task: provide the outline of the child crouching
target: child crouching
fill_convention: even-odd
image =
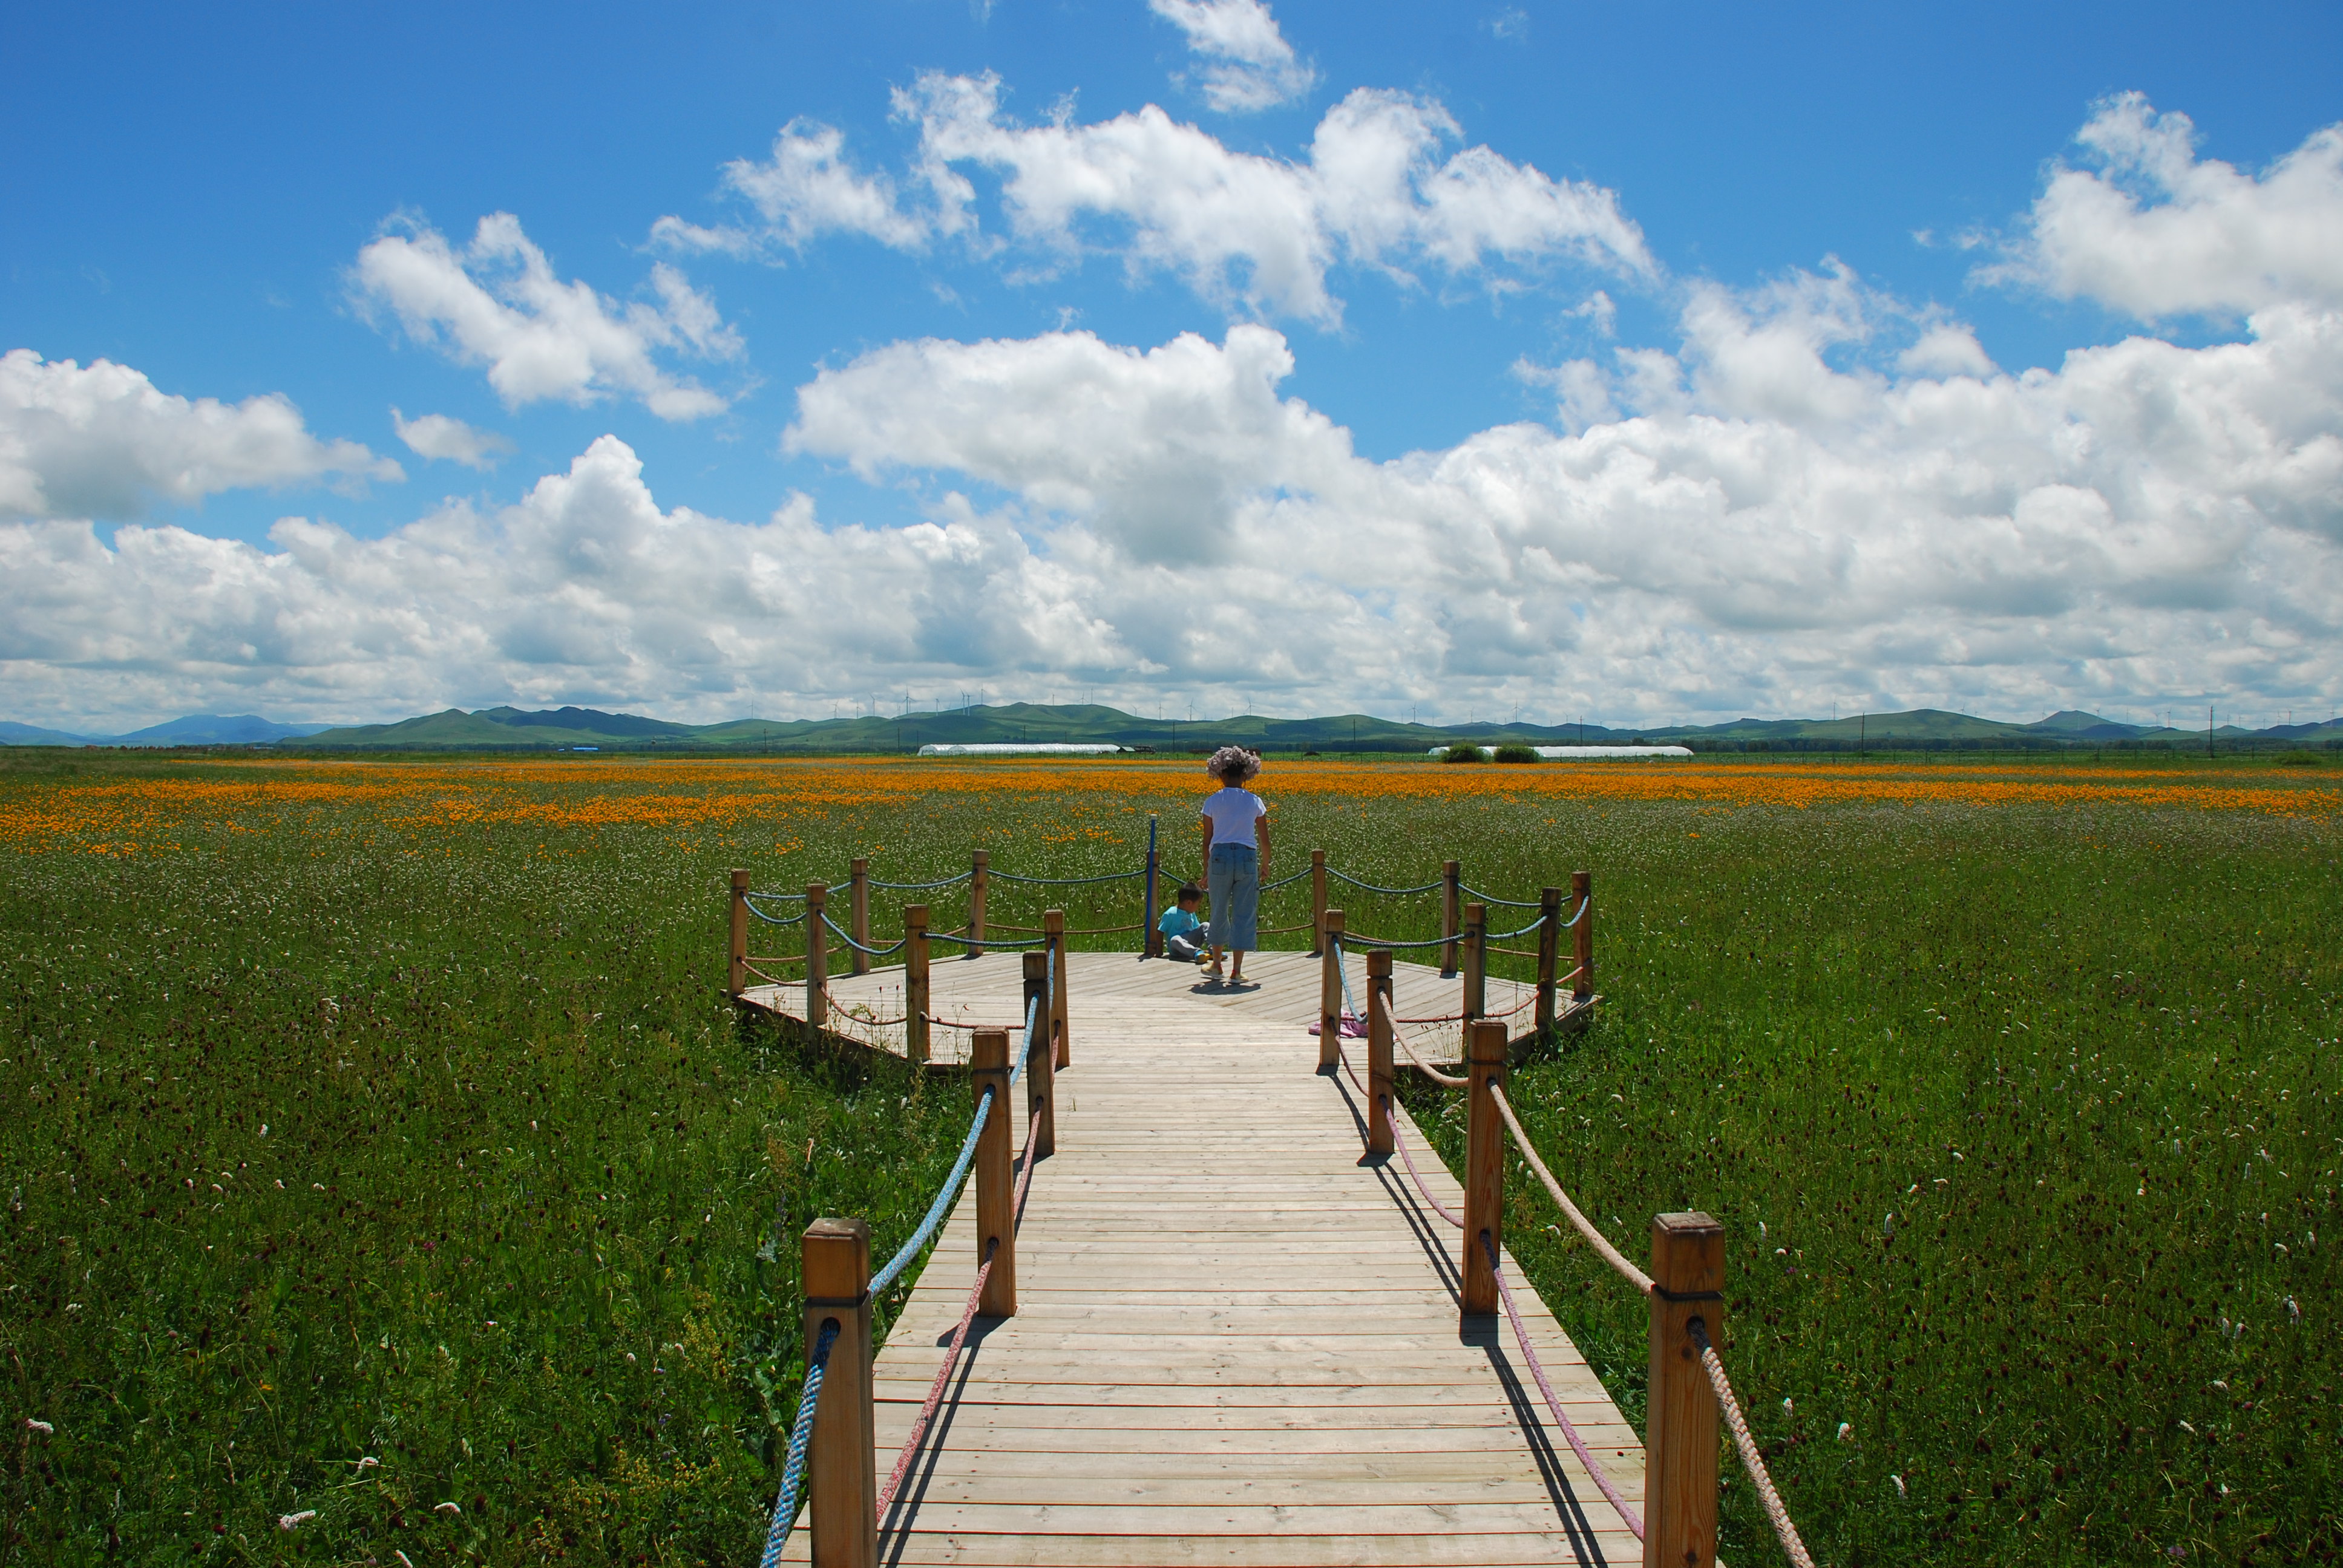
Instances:
[[[1197,912],[1202,899],[1202,890],[1191,882],[1178,888],[1173,907],[1164,910],[1158,925],[1164,938],[1168,955],[1176,960],[1202,963],[1207,959],[1203,923]]]

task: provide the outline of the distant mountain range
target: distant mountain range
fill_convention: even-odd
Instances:
[[[137,748],[263,744],[315,735],[334,727],[321,724],[283,724],[255,716],[190,715],[123,735],[101,736],[75,734],[0,720],[0,744],[72,747],[106,746]]]
[[[1651,726],[1635,729],[1520,723],[1413,724],[1358,714],[1297,719],[1253,716],[1191,721],[1148,719],[1101,705],[1045,706],[1020,703],[900,715],[817,720],[740,719],[697,726],[576,707],[527,712],[506,706],[472,711],[453,709],[390,724],[340,728],[277,723],[254,716],[191,716],[118,737],[86,737],[0,721],[0,745],[141,747],[277,745],[289,749],[445,752],[575,750],[753,754],[903,752],[927,743],[1108,742],[1177,754],[1235,741],[1281,752],[1392,751],[1421,753],[1428,747],[1458,740],[1556,745],[1684,744],[1697,750],[1835,750],[1862,746],[1937,749],[2131,745],[2203,746],[2207,732],[2129,725],[2072,709],[2023,725],[1935,709],[1823,719],[1742,719],[1709,726]],[[2236,747],[2343,744],[2343,724],[2333,721],[2255,729],[2221,726],[2213,739]]]

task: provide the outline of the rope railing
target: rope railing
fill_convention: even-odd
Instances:
[[[977,1145],[994,1099],[989,1089],[979,1103],[978,1110],[950,1175],[917,1230],[883,1268],[871,1279],[867,1291],[873,1299],[880,1295],[929,1243],[958,1193],[973,1161]]]
[[[766,924],[779,927],[792,926],[803,922],[807,917],[807,911],[802,910],[793,916],[783,918],[768,914],[750,900],[744,899],[744,905],[751,915]]]
[[[1441,1071],[1423,1060],[1416,1052],[1412,1043],[1403,1037],[1394,1034],[1395,1042],[1407,1056],[1412,1065],[1423,1076],[1443,1087],[1458,1088],[1469,1086],[1469,1078],[1453,1076]]]
[[[1029,884],[1054,886],[1081,886],[1143,877],[1144,867],[1136,869],[1081,878],[1051,878],[1027,876],[992,869],[990,873],[991,879]]]
[[[1444,884],[1442,879],[1413,888],[1389,888],[1372,884],[1349,875],[1330,865],[1325,869],[1329,876],[1364,891],[1389,896],[1411,896],[1441,889]]]
[[[825,909],[821,914],[822,923],[851,949],[870,957],[877,958],[890,956],[906,946],[909,940],[908,935],[885,947],[873,947],[858,940],[845,929],[838,925]]]
[[[891,1473],[876,1494],[876,1514],[882,1521],[890,1510],[897,1493],[925,1439],[929,1426],[940,1405],[942,1396],[978,1310],[996,1261],[997,1241],[988,1247],[970,1290],[963,1312],[955,1327],[948,1349],[906,1442],[899,1452]]]
[[[1494,1227],[1503,1211],[1502,1159],[1485,1166],[1474,1152],[1464,1209],[1483,1218],[1469,1246],[1487,1272],[1466,1280],[1461,1303],[1467,1313],[1501,1306],[1550,1414],[1589,1476],[1639,1542],[1648,1537],[1668,1561],[1678,1549],[1715,1538],[1715,1499],[1682,1490],[1690,1476],[1710,1487],[1715,1429],[1684,1414],[1682,1374],[1667,1371],[1673,1392],[1662,1397],[1663,1372],[1692,1358],[1661,1347],[1683,1342],[1697,1354],[1709,1392],[1783,1550],[1795,1568],[1815,1565],[1771,1475],[1713,1340],[1710,1315],[1721,1312],[1722,1229],[1705,1214],[1664,1214],[1654,1223],[1654,1277],[1627,1259],[1572,1200],[1536,1150],[1504,1090],[1503,1033],[1493,1030],[1473,1040],[1471,1078],[1453,1078],[1429,1069],[1402,1040],[1382,1031],[1436,1082],[1470,1089],[1474,1097],[1469,1137],[1475,1151],[1485,1149],[1484,1138],[1511,1139],[1515,1150],[1577,1232],[1605,1264],[1653,1303],[1653,1380],[1644,1501],[1655,1513],[1649,1523],[1615,1485],[1578,1431],[1551,1383],[1514,1296]],[[1469,1230],[1466,1219],[1443,1205],[1417,1167],[1395,1114],[1389,1121],[1390,1139],[1423,1200],[1449,1223]],[[1338,945],[1336,960],[1345,1000],[1352,997]],[[1373,1071],[1386,1075],[1393,1066],[1387,1053],[1377,1055]],[[1502,1134],[1483,1118],[1493,1110]]]
[[[1550,1411],[1572,1449],[1594,1483],[1640,1543],[1646,1534],[1642,1516],[1625,1499],[1594,1456],[1551,1386],[1541,1360],[1526,1331],[1491,1235],[1484,1230],[1478,1238],[1498,1286],[1500,1297],[1517,1342]]]
[[[1501,898],[1459,883],[1460,894],[1484,904],[1512,908],[1535,909],[1540,907],[1540,900],[1516,900]]]
[[[1402,1157],[1403,1165],[1427,1203],[1449,1224],[1462,1228],[1464,1222],[1463,1216],[1449,1210],[1432,1191],[1416,1167],[1405,1139],[1399,1131],[1395,1117],[1393,1121],[1393,1143]]]
[[[1047,938],[1019,941],[996,940],[988,935],[980,940],[965,932],[950,932],[930,931],[929,940],[956,941],[966,947],[1011,950],[1039,948],[1045,945]]]
[[[1700,1351],[1701,1359],[1721,1413],[1733,1435],[1735,1445],[1759,1493],[1763,1506],[1789,1560],[1797,1568],[1814,1568],[1814,1563],[1783,1503],[1715,1347],[1710,1343],[1704,1323],[1695,1317],[1687,1328],[1688,1334]]]
[[[1610,1242],[1564,1191],[1538,1154],[1518,1120],[1502,1086],[1492,1084],[1490,1092],[1503,1121],[1522,1156],[1577,1231],[1605,1262],[1635,1288],[1639,1294],[1651,1295],[1654,1286],[1651,1277],[1633,1263]]]
[[[972,879],[974,874],[971,870],[932,880],[911,882],[896,882],[870,878],[867,886],[889,890],[910,891],[923,891],[952,886]]]
[[[1345,931],[1345,940],[1360,946],[1393,950],[1409,950],[1447,946],[1458,939],[1440,937],[1421,940],[1404,940],[1379,938],[1354,931]]]
[[[777,1568],[794,1523],[802,1490],[809,1442],[829,1357],[841,1329],[838,1318],[829,1318],[822,1323],[803,1383],[799,1408],[789,1439],[784,1473],[760,1561],[760,1568]]]
[[[951,1341],[909,1436],[899,1453],[892,1472],[877,1495],[877,1516],[884,1520],[924,1441],[978,1311],[997,1256],[997,1240],[989,1245]],[[1025,1154],[1011,1206],[1011,1220],[1021,1214],[1035,1164],[1034,1151],[1042,1114],[1037,1110],[1030,1119]]]

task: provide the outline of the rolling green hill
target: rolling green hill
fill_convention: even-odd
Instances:
[[[2071,709],[2026,725],[1935,709],[1823,719],[1742,719],[1709,726],[1656,726],[1638,729],[1513,722],[1440,726],[1401,722],[1358,713],[1289,720],[1253,715],[1196,721],[1149,719],[1101,705],[1013,703],[895,716],[873,715],[823,720],[740,719],[698,726],[574,707],[530,712],[505,707],[467,712],[455,709],[396,723],[335,729],[282,745],[305,750],[544,751],[588,748],[601,751],[765,754],[905,753],[929,743],[1108,742],[1167,753],[1200,752],[1233,741],[1281,752],[1423,752],[1458,740],[1537,745],[1674,743],[1714,750],[1891,748],[2055,747],[2140,740],[2180,746],[2203,743],[2203,732],[2141,729]],[[2343,729],[2330,723],[2250,732],[2224,726],[2216,735],[2229,744],[2318,744],[2343,739]]]

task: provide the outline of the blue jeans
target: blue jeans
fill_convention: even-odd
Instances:
[[[1212,908],[1211,941],[1216,947],[1239,952],[1252,950],[1257,945],[1257,910],[1259,890],[1258,855],[1254,846],[1220,842],[1212,847],[1206,879]]]

